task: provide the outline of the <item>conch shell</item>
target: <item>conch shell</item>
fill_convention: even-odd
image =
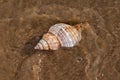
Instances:
[[[48,32],[49,33],[44,34],[43,37],[38,43],[35,47],[34,49],[45,50],[56,50],[61,47],[72,47],[77,45],[81,39],[82,38],[81,36],[81,32],[83,29],[83,24],[80,24],[73,26],[67,24],[61,23],[57,23],[59,24],[56,24],[52,26],[51,27]]]

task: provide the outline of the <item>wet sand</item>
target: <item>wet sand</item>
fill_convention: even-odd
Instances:
[[[81,0],[39,0],[0,0],[0,80],[120,80],[120,17],[120,1],[118,0]],[[57,23],[62,23],[60,22],[66,23],[72,25],[77,24],[83,22],[87,22],[90,24],[90,28],[83,30],[82,35],[82,39],[78,45],[72,48],[62,48],[56,51],[42,51],[34,50],[34,47],[37,43],[44,33],[46,33],[51,26]]]

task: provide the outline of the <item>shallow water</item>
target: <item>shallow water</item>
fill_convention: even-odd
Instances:
[[[0,0],[0,62],[0,80],[119,80],[120,78],[120,17],[119,19],[120,11],[120,0],[106,0],[102,1],[102,0],[97,1],[93,0],[66,0],[62,1],[54,0],[33,0],[29,1],[25,0]],[[78,45],[78,46],[71,48],[62,48],[56,51],[36,51],[33,49],[36,44],[42,36],[43,34],[47,32],[50,26],[60,22],[67,23],[67,24],[74,25],[78,23],[84,22],[88,22],[91,26],[82,32],[82,39]]]

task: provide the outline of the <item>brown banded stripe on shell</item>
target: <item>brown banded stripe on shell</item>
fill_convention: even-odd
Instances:
[[[43,37],[44,40],[48,43],[49,47],[49,49],[54,50],[58,49],[60,45],[60,43],[56,36],[54,34],[50,33],[46,33]]]

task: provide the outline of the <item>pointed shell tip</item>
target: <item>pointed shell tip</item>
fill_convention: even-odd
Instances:
[[[35,46],[34,49],[39,49],[39,47],[37,46]]]

